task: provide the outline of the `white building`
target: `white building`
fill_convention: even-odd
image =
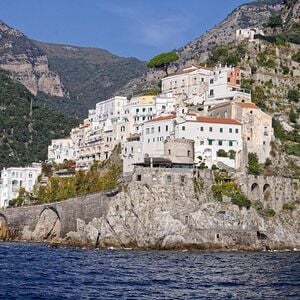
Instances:
[[[194,65],[184,68],[180,71],[172,75],[166,77],[162,79],[162,93],[173,93],[177,98],[181,96],[181,99],[193,102],[195,101],[190,99],[196,99],[200,103],[204,101],[207,97],[208,85],[209,77],[211,74],[212,69],[195,65]]]
[[[190,139],[195,141],[195,163],[203,163],[210,168],[214,165],[218,166],[220,162],[234,169],[240,168],[242,149],[242,128],[241,123],[235,120],[224,118],[216,118],[197,116],[192,116],[192,115],[187,118],[178,119],[175,128],[175,138],[181,138]],[[223,153],[226,152],[226,158],[224,155],[220,155],[220,149]]]
[[[55,139],[51,141],[51,145],[49,146],[48,147],[48,160],[51,161],[58,163],[62,163],[66,160],[75,160],[76,158],[76,150],[74,146],[73,142],[71,138],[66,138],[64,139]]]
[[[155,118],[145,123],[142,128],[142,133],[141,137],[142,145],[142,151],[143,157],[160,157],[164,155],[164,141],[169,137],[174,136],[175,132],[175,124],[176,114],[171,114],[167,115],[162,115]]]
[[[270,157],[271,146],[271,142],[274,135],[272,125],[272,117],[264,112],[255,105],[254,103],[245,101],[229,101],[213,107],[209,110],[209,115],[215,117],[225,117],[237,120],[243,124],[242,129],[242,135],[245,146],[246,144],[246,149],[244,149],[245,155],[250,152],[256,152],[260,162],[260,163],[264,163],[267,158]]]
[[[41,164],[32,164],[32,167],[16,167],[4,168],[1,172],[0,198],[0,206],[1,208],[9,206],[9,201],[17,197],[21,186],[27,191],[30,192],[34,189],[33,188],[37,181],[38,177],[41,173]]]
[[[248,39],[248,40],[253,41],[255,39],[255,35],[257,34],[264,35],[264,34],[263,30],[256,28],[249,28],[241,29],[241,28],[236,30],[236,41],[240,41]]]

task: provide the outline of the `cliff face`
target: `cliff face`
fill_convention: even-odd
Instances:
[[[39,91],[52,96],[62,97],[66,95],[58,73],[49,70],[49,64],[47,55],[32,42],[27,37],[17,30],[11,28],[2,22],[0,20],[0,67],[10,72],[14,78],[21,82],[32,94],[36,95]]]
[[[237,206],[230,203],[222,203],[212,200],[210,195],[205,192],[209,188],[204,182],[203,191],[196,198],[192,182],[182,186],[168,188],[158,184],[151,187],[142,184],[132,183],[128,186],[128,190],[117,195],[110,204],[109,210],[106,216],[101,218],[96,218],[87,224],[81,220],[77,219],[77,231],[69,233],[65,240],[72,245],[87,245],[99,247],[130,247],[152,249],[233,249],[256,250],[268,249],[299,248],[300,244],[299,221],[297,217],[300,211],[299,207],[292,212],[282,211],[273,218],[262,217],[254,208],[246,209],[241,209]]]
[[[9,71],[12,77],[22,83],[32,94],[37,95],[43,101],[70,115],[82,116],[86,116],[87,112],[98,102],[112,97],[115,93],[132,79],[139,77],[147,71],[146,63],[135,58],[128,58],[120,57],[102,49],[78,47],[74,46],[50,44],[31,40],[18,30],[11,28],[0,20],[0,68]]]

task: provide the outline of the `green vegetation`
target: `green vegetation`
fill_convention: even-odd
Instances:
[[[297,114],[292,108],[289,113],[289,119],[291,123],[296,123],[297,121]]]
[[[71,128],[78,123],[73,119],[68,118],[64,115],[39,103],[34,96],[25,89],[23,85],[15,82],[10,78],[6,72],[0,70],[0,163],[0,168],[14,166],[23,166],[34,161],[46,160],[47,156],[47,148],[52,139],[66,137],[70,132]]]
[[[15,207],[24,205],[25,201],[33,202],[31,201],[36,200],[32,193],[27,192],[24,187],[20,187],[18,197],[9,201],[9,206],[11,207]]]
[[[290,89],[288,92],[288,93],[287,97],[289,101],[295,102],[297,103],[299,102],[300,94],[299,90],[295,89]]]
[[[263,216],[266,217],[273,217],[277,214],[276,213],[272,208],[265,208],[257,211]]]
[[[158,88],[152,88],[150,89],[144,94],[149,95],[153,95],[154,96],[159,94],[160,93],[160,89]]]
[[[223,149],[219,149],[217,152],[217,156],[220,157],[227,157],[227,152]]]
[[[292,211],[295,209],[296,205],[296,203],[294,202],[288,202],[290,203],[285,203],[282,208],[283,210]]]
[[[222,46],[212,49],[211,53],[206,63],[209,67],[214,66],[219,63],[223,65],[228,64],[226,65],[231,65],[236,66],[241,60],[245,55],[245,51],[246,52],[244,47],[240,45],[236,48],[231,45],[227,46]]]
[[[252,93],[252,102],[256,104],[257,106],[261,108],[265,108],[266,96],[264,92],[263,88],[256,86],[253,90],[253,88],[251,89]]]
[[[297,50],[299,51],[292,56],[292,60],[296,61],[296,62],[300,63],[300,50]]]
[[[38,200],[38,203],[45,203],[58,201],[66,199],[77,196],[80,196],[92,193],[101,191],[110,190],[116,188],[118,184],[117,182],[122,172],[122,164],[119,162],[112,165],[104,171],[99,172],[98,165],[96,162],[90,171],[86,172],[80,171],[76,172],[75,176],[62,178],[56,177],[51,177],[48,182],[47,186],[40,186],[36,192]]]
[[[248,153],[248,174],[256,175],[260,175],[261,173],[261,167],[258,161],[258,158],[256,153]]]
[[[267,25],[269,27],[273,28],[277,27],[281,27],[282,25],[282,19],[280,15],[278,13],[278,15],[273,13],[269,18]]]
[[[231,198],[232,203],[239,206],[240,207],[245,207],[249,208],[251,205],[251,201],[244,195],[240,193],[234,193]]]
[[[258,55],[257,63],[259,66],[268,68],[273,69],[277,66],[276,62],[273,59],[269,58],[268,57],[267,52],[260,52]]]
[[[150,60],[147,65],[150,68],[156,68],[163,69],[166,73],[167,76],[168,74],[168,68],[171,63],[177,61],[179,58],[178,54],[174,52],[170,52],[166,53],[162,53],[158,55],[157,55]]]

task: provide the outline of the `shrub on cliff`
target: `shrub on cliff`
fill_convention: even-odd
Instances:
[[[249,153],[248,156],[248,174],[255,175],[260,175],[261,173],[261,166],[259,165],[258,158],[256,153]]]
[[[239,206],[240,207],[244,207],[249,208],[251,205],[251,201],[244,195],[239,192],[236,193],[231,196],[231,202],[234,204]]]

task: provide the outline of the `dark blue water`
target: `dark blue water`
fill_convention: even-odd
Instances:
[[[249,253],[235,252],[187,252],[104,250],[87,250],[56,248],[50,248],[46,245],[7,243],[0,243],[0,299],[300,299],[300,252]]]

